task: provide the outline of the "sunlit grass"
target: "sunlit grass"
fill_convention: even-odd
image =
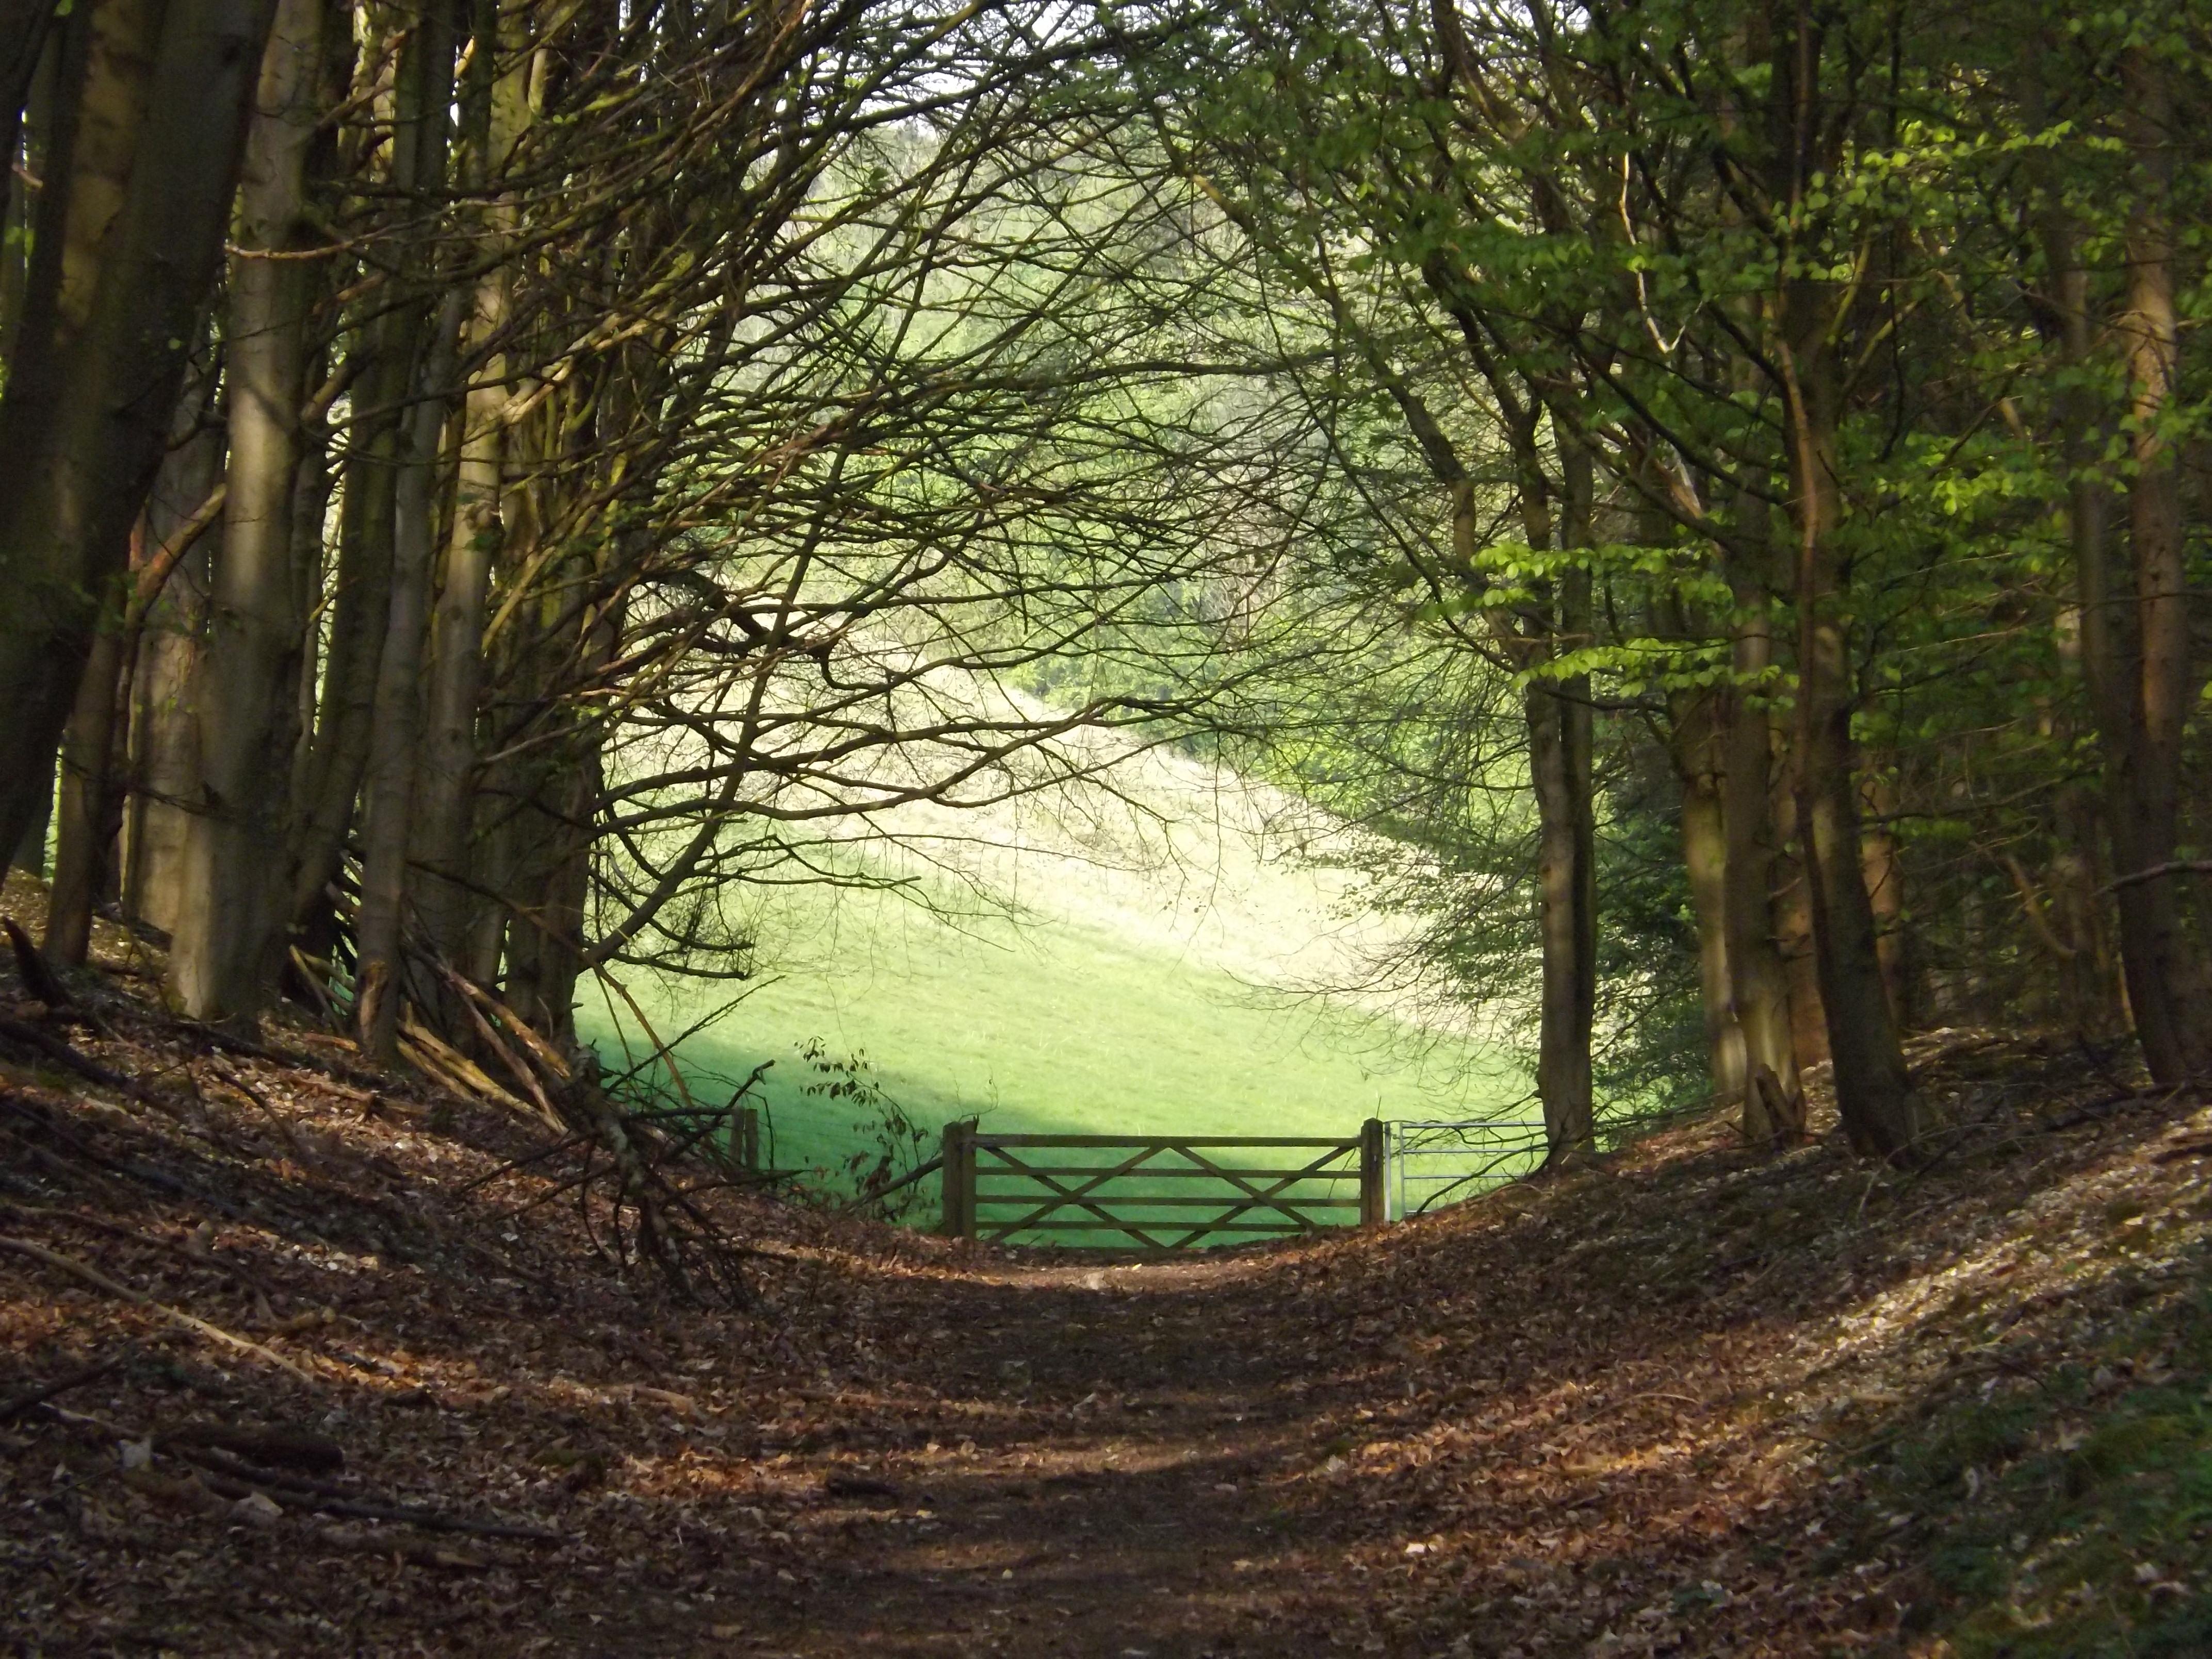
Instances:
[[[986,1130],[1129,1134],[1355,1135],[1363,1119],[1483,1115],[1520,1097],[1521,1079],[1468,1042],[1322,1001],[1260,990],[1219,969],[1119,932],[1060,917],[939,919],[893,893],[799,891],[762,915],[767,956],[782,941],[793,967],[740,988],[637,985],[649,1017],[665,1036],[733,994],[744,999],[714,1028],[682,1045],[683,1064],[715,1100],[764,1060],[774,1062],[757,1093],[764,1113],[763,1153],[780,1167],[808,1170],[821,1184],[840,1187],[849,1158],[876,1154],[875,1126],[846,1100],[809,1091],[828,1080],[801,1053],[815,1039],[833,1055],[863,1057],[880,1089],[933,1137],[948,1120],[974,1115]],[[584,1027],[612,1058],[620,1047],[606,1008],[586,1005]]]

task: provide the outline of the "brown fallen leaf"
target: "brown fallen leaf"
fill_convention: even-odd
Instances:
[[[195,1476],[174,1476],[143,1465],[120,1470],[120,1479],[128,1488],[162,1507],[203,1514],[210,1514],[229,1509],[231,1502],[210,1490]]]

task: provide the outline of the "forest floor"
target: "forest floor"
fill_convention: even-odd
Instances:
[[[61,1027],[58,1037],[131,1085],[94,1085],[24,1037],[41,1012],[0,979],[0,1630],[19,1654],[1030,1655],[1164,1659],[1234,1655],[2202,1654],[2212,1647],[2212,1304],[2206,1297],[2212,1115],[2137,1092],[2063,1044],[1954,1030],[1919,1040],[1915,1060],[1953,1124],[1910,1176],[1851,1159],[1830,1133],[1780,1157],[1743,1151],[1717,1121],[1657,1135],[1587,1169],[1377,1233],[1163,1264],[994,1251],[747,1196],[717,1200],[750,1250],[745,1307],[692,1308],[596,1254],[553,1161],[502,1170],[549,1139],[538,1126],[413,1085],[346,1083],[330,1041],[272,1026],[266,1043],[310,1065],[222,1052],[157,1012],[105,934],[107,969],[78,982],[106,1030]]]

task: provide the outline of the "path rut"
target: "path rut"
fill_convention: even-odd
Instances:
[[[1243,1293],[1249,1267],[1211,1261],[1012,1269],[929,1282],[904,1309],[956,1362],[925,1383],[887,1375],[879,1391],[845,1391],[793,1459],[791,1471],[823,1491],[805,1518],[816,1559],[805,1575],[768,1576],[752,1604],[718,1627],[718,1634],[757,1650],[807,1656],[1000,1654],[1182,1659],[1240,1650],[1239,1627],[1281,1591],[1261,1563],[1279,1552],[1287,1520],[1273,1486],[1307,1459],[1315,1375]],[[835,1447],[847,1422],[867,1423],[887,1404],[922,1418],[927,1441],[855,1457]]]

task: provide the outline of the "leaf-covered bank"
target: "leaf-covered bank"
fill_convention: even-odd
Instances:
[[[82,981],[83,1024],[54,1022],[10,983],[0,1120],[0,1522],[11,1647],[22,1653],[450,1652],[1111,1655],[2188,1652],[2202,1620],[2206,1117],[2110,1080],[2076,1049],[1955,1030],[1924,1041],[1914,1058],[1959,1127],[1911,1176],[1851,1160],[1832,1131],[1782,1157],[1743,1150],[1718,1121],[1657,1136],[1603,1164],[1371,1237],[1164,1265],[993,1253],[725,1192],[705,1201],[744,1249],[744,1306],[683,1306],[657,1275],[615,1271],[565,1191],[574,1162],[526,1120],[342,1065],[330,1042],[272,1030],[268,1058],[228,1051],[118,990]],[[108,1073],[108,1085],[64,1068],[52,1042]]]

